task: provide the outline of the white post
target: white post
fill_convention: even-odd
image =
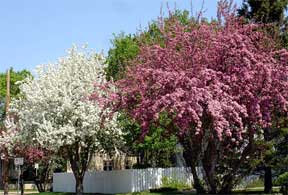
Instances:
[[[14,163],[16,167],[17,169],[18,167],[18,172],[17,187],[17,195],[19,195],[20,180],[21,170],[21,165],[25,164],[24,163],[24,159],[22,158],[14,158]]]
[[[39,166],[39,164],[37,163],[35,163],[34,167],[36,171],[36,179],[37,177],[37,173]]]

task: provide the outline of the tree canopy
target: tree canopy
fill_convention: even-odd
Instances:
[[[124,77],[127,69],[132,65],[132,63],[136,58],[139,53],[141,46],[145,44],[155,44],[153,43],[163,44],[163,35],[159,28],[162,25],[157,21],[153,21],[149,24],[147,29],[143,30],[138,33],[133,35],[131,34],[125,35],[123,32],[113,38],[112,43],[112,48],[108,51],[107,62],[107,68],[105,69],[108,80],[112,79],[116,81]],[[169,16],[163,18],[163,22],[169,26],[169,22],[173,19],[177,19],[181,24],[186,25],[192,20],[196,18],[190,17],[189,12],[186,10],[183,11],[177,10],[174,12],[170,12]]]
[[[64,159],[68,159],[71,165],[76,181],[76,192],[80,195],[83,191],[83,178],[86,170],[91,158],[95,151],[112,151],[119,146],[121,142],[120,131],[116,123],[117,113],[110,114],[109,108],[103,107],[100,101],[90,101],[89,97],[95,89],[99,97],[105,95],[105,91],[98,86],[106,83],[104,72],[104,59],[99,55],[86,49],[81,49],[74,47],[69,51],[68,56],[62,58],[55,64],[45,65],[38,68],[35,79],[28,78],[24,80],[20,86],[20,97],[11,102],[11,107],[10,112],[17,116],[17,120],[8,122],[10,136],[7,132],[8,139],[14,141],[18,139],[24,143],[33,145],[37,144],[46,149],[59,153]],[[12,137],[11,134],[17,135]]]
[[[262,1],[256,0],[244,0],[242,6],[238,11],[239,15],[244,17],[254,22],[265,24],[272,23],[278,23],[283,24],[285,20],[285,10],[287,10],[288,6],[288,0],[276,0],[278,1],[272,0],[260,0]]]
[[[144,45],[150,45],[155,44],[164,45],[164,39],[163,34],[160,29],[163,24],[167,31],[169,30],[168,26],[173,25],[172,21],[177,20],[183,25],[187,25],[194,21],[195,23],[195,18],[190,16],[188,11],[175,10],[174,12],[170,11],[168,16],[163,16],[162,21],[158,20],[152,21],[148,26],[148,28],[140,31],[136,34],[132,35],[126,35],[122,33],[115,37],[112,42],[112,47],[108,52],[106,74],[108,80],[112,79],[116,81],[126,77],[126,72],[137,63],[137,57],[140,51],[140,48]],[[160,127],[155,126],[145,137],[141,137],[140,133],[140,125],[135,121],[130,118],[126,118],[127,115],[124,114],[118,119],[123,131],[127,132],[125,137],[127,145],[134,147],[129,147],[132,152],[138,155],[139,154],[141,158],[139,167],[146,167],[150,166],[157,167],[166,167],[171,166],[176,163],[173,157],[175,155],[177,140],[174,136],[165,136],[164,127],[158,126]]]
[[[189,159],[185,159],[192,168],[196,166],[196,161],[201,160],[205,173],[205,179],[209,192],[230,192],[239,179],[245,175],[240,167],[250,162],[258,153],[257,142],[262,140],[261,135],[262,128],[271,126],[274,117],[287,114],[288,96],[287,88],[288,84],[287,78],[288,72],[287,64],[288,53],[285,49],[279,50],[274,47],[273,39],[266,34],[259,31],[260,26],[249,24],[243,24],[231,14],[222,10],[223,16],[226,20],[224,24],[218,23],[210,24],[202,23],[197,26],[193,23],[189,25],[184,25],[173,19],[173,25],[166,26],[169,30],[162,29],[164,44],[158,44],[144,45],[137,56],[138,62],[127,72],[127,76],[116,83],[119,88],[118,98],[120,104],[119,108],[124,109],[130,116],[141,124],[142,135],[147,134],[152,125],[159,123],[159,117],[165,111],[174,122],[165,131],[175,133],[182,142],[186,151],[190,151]],[[193,174],[194,180],[198,176]]]

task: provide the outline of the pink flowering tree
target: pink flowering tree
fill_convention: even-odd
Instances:
[[[0,130],[0,146],[1,158],[9,162],[9,159],[13,159],[17,157],[21,157],[24,158],[24,164],[21,168],[21,176],[26,171],[32,171],[34,180],[39,192],[45,191],[51,182],[52,180],[51,176],[53,171],[55,167],[55,163],[53,162],[56,158],[60,159],[53,152],[36,145],[28,144],[21,140],[19,134],[20,133],[19,129],[8,129],[10,128],[4,130]],[[40,171],[38,171],[38,175],[35,175],[35,172],[33,171],[35,163],[38,163],[40,166]],[[8,177],[9,169],[5,169],[7,177]],[[24,190],[23,186],[21,186],[21,194],[23,194]]]
[[[35,184],[36,185],[39,192],[44,192],[48,190],[49,190],[50,185],[52,182],[52,178],[54,170],[60,165],[56,161],[62,162],[61,161],[62,159],[58,156],[53,151],[45,149],[38,145],[39,146],[34,146],[25,144],[20,142],[16,143],[14,143],[14,146],[12,150],[13,156],[19,157],[23,157],[24,159],[24,166],[22,166],[22,173],[23,175],[25,171],[30,171],[30,173],[32,173]],[[36,163],[38,164],[38,168],[37,173],[34,167]]]
[[[141,124],[143,138],[152,125],[159,124],[159,117],[168,115],[173,122],[166,127],[167,134],[175,134],[184,147],[184,155],[187,165],[191,167],[195,187],[201,191],[199,177],[195,166],[203,166],[205,184],[209,193],[229,192],[245,174],[243,167],[253,161],[257,155],[261,153],[262,129],[270,126],[280,115],[287,115],[288,95],[288,53],[286,49],[278,50],[274,45],[274,41],[261,32],[261,26],[247,24],[243,24],[225,9],[225,4],[219,12],[219,17],[225,21],[211,24],[203,23],[198,25],[192,24],[183,26],[176,20],[163,30],[164,44],[143,46],[135,64],[128,70],[125,78],[117,82],[119,90],[117,96],[112,96],[118,100],[117,109],[126,111],[130,116]]]

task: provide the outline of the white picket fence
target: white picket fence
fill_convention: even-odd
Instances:
[[[172,178],[187,184],[191,184],[193,180],[191,173],[184,167],[176,167],[172,168],[158,168],[138,169],[118,170],[112,171],[90,172],[86,172],[84,179],[84,192],[89,193],[99,193],[110,194],[119,193],[138,192],[161,187],[162,183],[162,178],[167,177]],[[53,192],[75,192],[75,179],[72,173],[54,173],[53,178]]]

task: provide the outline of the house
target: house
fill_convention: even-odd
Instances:
[[[132,156],[124,154],[110,156],[107,154],[95,154],[92,158],[88,167],[88,171],[108,171],[117,170],[132,169],[135,164],[137,164],[137,156]],[[71,166],[70,166],[68,162],[67,171],[68,172],[72,172]]]

